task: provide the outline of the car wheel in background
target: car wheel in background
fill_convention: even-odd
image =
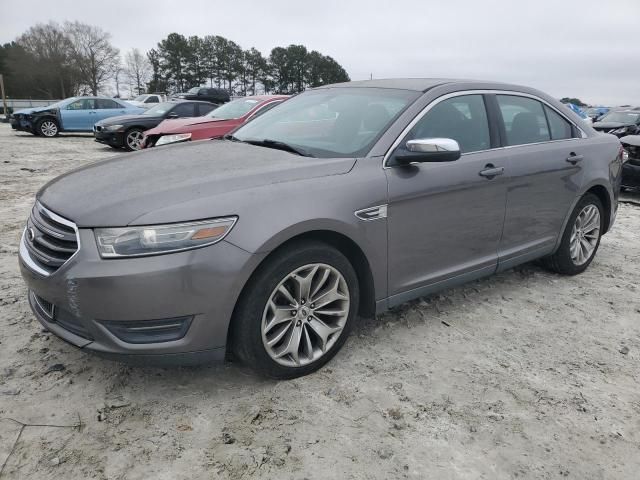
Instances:
[[[556,252],[543,260],[546,266],[557,273],[573,275],[583,272],[593,260],[599,246],[603,230],[604,209],[600,200],[596,195],[589,193],[583,196],[574,209],[565,228],[560,246]]]
[[[231,338],[233,352],[243,361],[255,370],[269,377],[282,379],[299,377],[315,371],[331,359],[345,342],[358,310],[359,290],[357,276],[351,264],[343,254],[329,245],[319,242],[305,242],[292,245],[277,252],[261,266],[247,285],[234,313]]]
[[[36,128],[36,132],[38,135],[50,138],[57,136],[59,132],[59,127],[58,123],[55,119],[51,118],[46,118],[38,121]]]
[[[133,128],[125,131],[124,147],[126,150],[131,151],[140,150],[142,146],[143,136],[143,131],[137,128]]]

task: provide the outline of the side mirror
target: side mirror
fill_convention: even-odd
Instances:
[[[169,119],[175,119],[179,118],[178,114],[174,113],[169,113],[171,114],[168,114],[166,118]]]
[[[460,147],[457,141],[449,138],[429,138],[425,139],[416,139],[407,141],[404,148],[397,149],[392,158],[391,165],[408,165],[415,162],[423,163],[424,162],[445,162],[454,161],[460,158],[461,154]]]

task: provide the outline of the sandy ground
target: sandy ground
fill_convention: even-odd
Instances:
[[[0,478],[61,479],[242,479],[247,478],[276,479],[509,479],[514,478],[637,479],[640,471],[640,290],[637,279],[640,256],[640,206],[622,204],[615,229],[603,239],[597,258],[585,274],[572,278],[556,276],[532,264],[412,303],[380,317],[361,321],[341,353],[321,371],[305,378],[284,382],[266,381],[233,364],[170,370],[131,367],[89,356],[44,331],[30,313],[17,265],[18,238],[37,189],[56,174],[119,153],[94,143],[90,136],[65,136],[50,140],[12,132],[7,124],[0,124],[0,416],[0,463],[12,452]],[[25,427],[14,446],[21,427],[8,418],[31,424],[73,425],[81,421],[81,428]]]

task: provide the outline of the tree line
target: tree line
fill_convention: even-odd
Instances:
[[[177,93],[203,85],[214,86],[228,90],[233,96],[263,93],[299,93],[307,88],[349,80],[349,76],[342,66],[332,58],[298,44],[273,48],[267,57],[255,48],[245,50],[234,41],[215,35],[186,37],[178,33],[172,33],[158,43],[156,47],[145,53],[134,47],[123,55],[112,45],[110,34],[98,27],[78,22],[66,22],[62,24],[52,22],[31,27],[14,41],[0,46],[0,73],[4,74],[7,96],[14,98],[59,98],[87,94],[113,94],[117,96],[134,95],[147,92]]]

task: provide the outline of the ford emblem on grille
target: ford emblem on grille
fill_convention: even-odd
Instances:
[[[35,238],[35,232],[33,228],[29,228],[27,232],[28,241],[33,242]]]

